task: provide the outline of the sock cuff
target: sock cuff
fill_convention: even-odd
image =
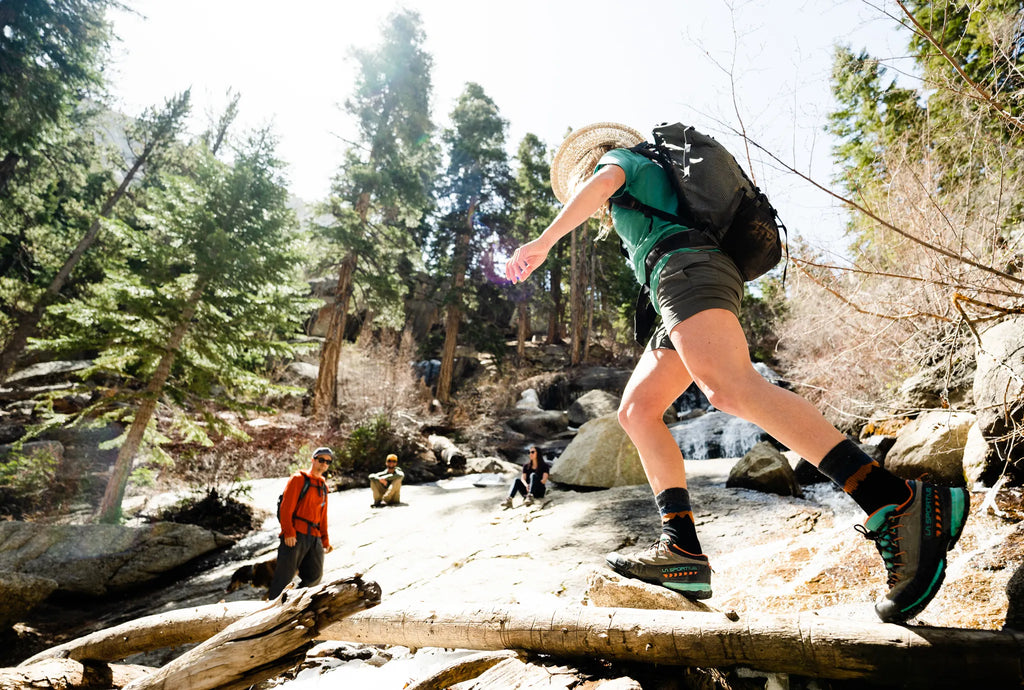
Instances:
[[[818,470],[840,486],[844,486],[851,476],[867,465],[878,465],[875,461],[863,451],[851,439],[845,439],[830,450],[821,461],[818,466]]]
[[[664,490],[656,495],[655,499],[661,516],[673,514],[680,514],[691,513],[692,510],[688,490],[681,487],[675,487]]]

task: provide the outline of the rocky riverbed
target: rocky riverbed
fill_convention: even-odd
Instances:
[[[589,587],[597,575],[609,575],[603,555],[610,550],[643,546],[657,535],[657,517],[649,487],[639,485],[592,491],[553,490],[531,507],[499,508],[512,475],[493,474],[458,477],[430,484],[404,486],[401,506],[371,509],[368,488],[333,493],[330,500],[330,531],[335,550],[326,557],[325,581],[358,572],[380,584],[386,605],[426,603],[432,607],[517,604],[555,611],[567,605],[595,603]],[[806,487],[804,499],[786,498],[725,486],[732,460],[709,460],[688,462],[691,489],[700,536],[713,566],[714,597],[705,603],[717,610],[755,613],[815,611],[828,616],[874,621],[872,603],[885,589],[885,574],[875,547],[852,528],[863,519],[853,501],[826,483]],[[1006,491],[993,507],[981,509],[987,494],[972,493],[972,514],[958,547],[952,552],[945,587],[916,622],[937,626],[1001,629],[1007,610],[1006,584],[1022,557],[1019,503]],[[204,564],[193,576],[144,595],[81,610],[43,606],[35,620],[25,623],[51,636],[67,637],[150,613],[226,600],[261,598],[263,591],[249,586],[228,594],[225,590],[232,574],[240,565],[273,557],[276,547],[277,520],[269,516],[262,529]],[[252,484],[251,500],[256,507],[273,507],[285,479],[264,479]],[[176,653],[171,650],[134,661],[160,665]]]

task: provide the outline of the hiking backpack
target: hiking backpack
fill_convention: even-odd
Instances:
[[[629,149],[660,165],[666,172],[679,201],[679,207],[675,215],[646,205],[627,194],[612,199],[612,203],[675,223],[700,230],[735,262],[743,279],[749,281],[761,276],[778,264],[782,256],[783,244],[779,230],[787,231],[764,193],[752,183],[731,154],[715,139],[681,123],[664,123],[653,129],[654,143],[643,142]]]
[[[303,487],[296,502],[296,508],[292,516],[293,522],[296,517],[298,507],[311,486],[311,479],[307,476],[303,474],[304,482]],[[283,491],[277,502],[277,509],[276,513],[279,521],[283,528],[283,521],[281,518],[281,507],[283,500]],[[319,528],[318,523],[317,526]]]

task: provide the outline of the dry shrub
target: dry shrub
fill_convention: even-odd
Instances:
[[[972,340],[975,325],[1014,308],[1021,301],[1020,285],[1008,279],[1020,260],[1020,238],[1005,229],[1015,210],[1004,200],[1024,198],[1024,181],[1018,175],[954,185],[933,154],[910,156],[912,146],[906,145],[890,151],[882,167],[889,175],[875,197],[857,200],[873,216],[858,213],[853,220],[860,242],[855,248],[856,264],[841,271],[804,246],[792,248],[797,270],[790,272],[791,314],[780,332],[779,358],[795,384],[839,426],[852,429],[885,404],[904,379],[921,367],[943,362],[946,353]],[[996,176],[1014,168],[1008,159],[986,159],[980,151],[965,164],[973,170],[992,170]]]
[[[338,367],[338,418],[343,425],[351,421],[382,416],[393,425],[404,416],[423,420],[428,413],[431,396],[429,389],[417,378],[413,369],[416,349],[410,334],[398,335],[385,331],[371,338],[361,338],[359,344],[342,347]]]

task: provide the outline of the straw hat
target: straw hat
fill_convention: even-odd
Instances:
[[[594,150],[599,147],[622,148],[629,148],[643,141],[645,137],[634,129],[621,124],[610,122],[599,122],[577,129],[567,136],[555,154],[551,169],[551,183],[556,198],[563,203],[568,201],[578,184],[590,176],[599,159],[598,152]]]

